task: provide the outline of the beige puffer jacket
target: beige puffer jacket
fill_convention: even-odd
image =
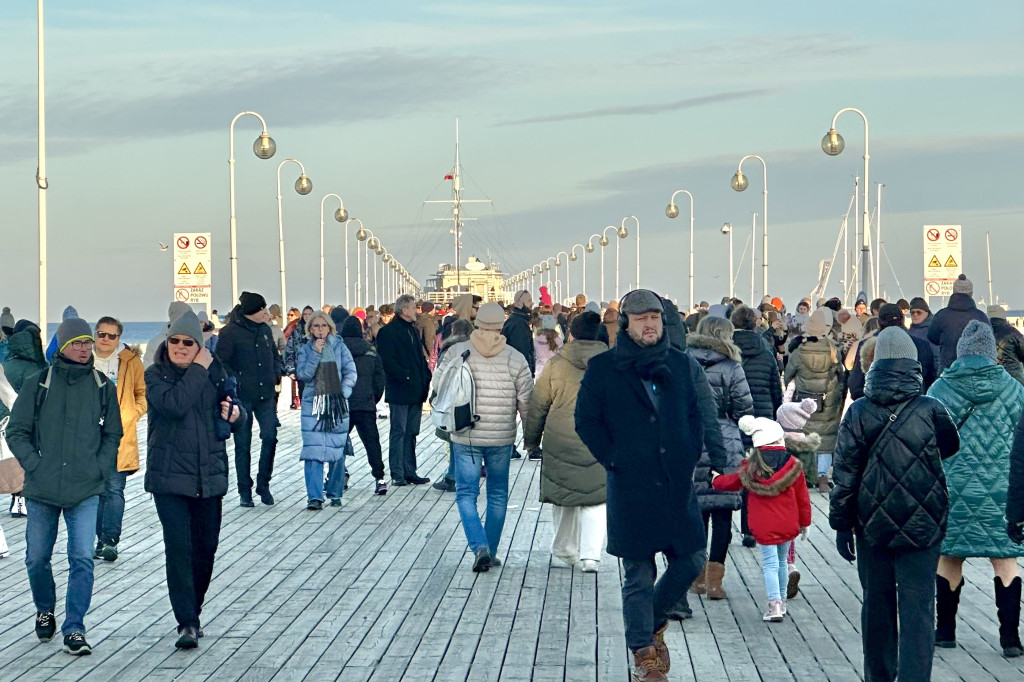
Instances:
[[[463,433],[451,435],[451,441],[456,444],[485,447],[512,445],[516,438],[516,418],[517,412],[524,421],[534,385],[526,359],[520,352],[507,345],[503,336],[496,333],[477,330],[472,333],[470,341],[457,344],[445,353],[441,366],[453,361],[467,349],[471,351],[467,361],[473,376],[476,390],[476,410],[479,420],[473,428]],[[433,377],[438,377],[442,374],[440,365]]]

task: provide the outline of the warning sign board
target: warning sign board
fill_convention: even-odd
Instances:
[[[174,236],[173,293],[175,300],[188,303],[209,303],[211,294],[211,277],[208,265],[211,261],[210,233],[176,233]]]
[[[952,295],[953,283],[962,271],[962,227],[958,225],[925,225],[923,235],[924,290],[928,297],[947,297]]]

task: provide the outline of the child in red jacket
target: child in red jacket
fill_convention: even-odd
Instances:
[[[741,431],[750,435],[754,446],[748,457],[733,474],[714,476],[712,484],[715,489],[725,491],[738,491],[745,488],[748,492],[748,513],[750,529],[761,551],[765,586],[769,602],[763,620],[769,622],[781,622],[786,614],[786,604],[782,590],[787,583],[787,555],[794,539],[799,535],[806,537],[806,532],[811,523],[811,508],[802,465],[785,447],[783,429],[777,422],[764,418],[755,418],[749,415],[741,418],[738,424]]]

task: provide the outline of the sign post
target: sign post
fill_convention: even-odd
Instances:
[[[173,299],[190,304],[205,304],[208,317],[211,313],[211,233],[174,233],[173,285]]]
[[[947,298],[953,294],[953,284],[962,271],[962,225],[924,225],[923,230],[923,244],[924,286],[925,296],[929,298],[938,297]]]

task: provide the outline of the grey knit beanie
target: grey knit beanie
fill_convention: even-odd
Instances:
[[[972,320],[964,330],[957,344],[957,358],[969,355],[980,355],[985,356],[993,360],[997,360],[997,347],[991,325],[977,320]]]
[[[960,274],[953,284],[953,294],[966,294],[973,297],[973,285],[971,281],[967,279],[965,274]]]
[[[168,338],[172,336],[184,336],[194,339],[198,344],[203,345],[203,336],[201,323],[195,313],[190,310],[181,315],[174,321],[170,325],[167,336]]]
[[[88,323],[80,318],[75,317],[66,319],[62,321],[56,333],[58,352],[62,353],[69,344],[74,341],[87,339],[92,340],[92,331]]]
[[[874,360],[895,359],[905,359],[918,360],[917,350],[912,338],[906,330],[900,327],[889,327],[878,333],[875,349]]]
[[[13,329],[15,325],[15,320],[13,316],[9,307],[3,307],[2,313],[0,313],[0,327],[5,327]]]
[[[798,432],[802,431],[813,413],[817,411],[817,402],[812,398],[807,398],[799,402],[787,402],[782,404],[778,409],[776,415],[776,419],[785,431],[794,432]]]

